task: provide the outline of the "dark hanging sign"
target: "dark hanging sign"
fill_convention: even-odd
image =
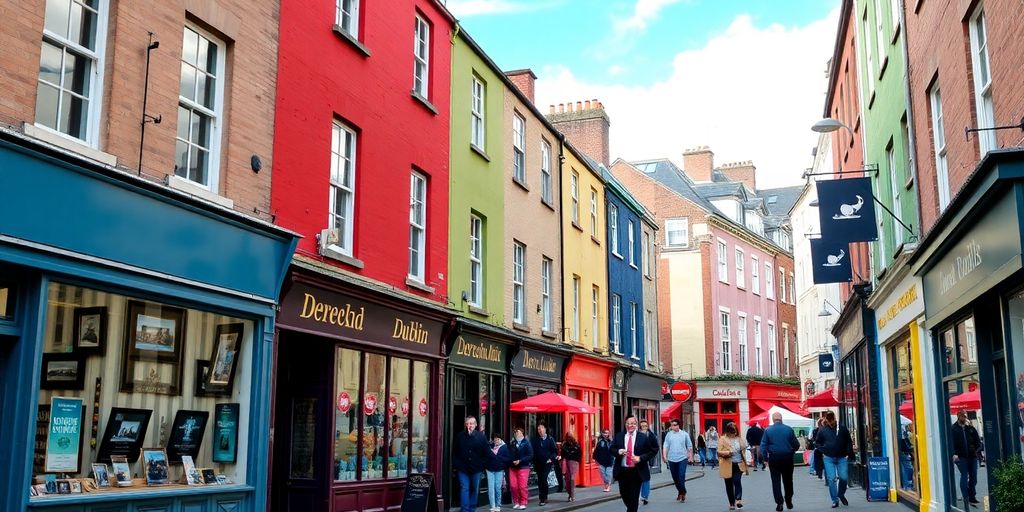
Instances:
[[[453,343],[449,357],[449,363],[501,372],[505,372],[507,359],[507,345],[492,339],[467,333],[462,333],[456,337]]]
[[[523,346],[516,355],[512,363],[512,374],[516,376],[537,378],[559,382],[563,381],[563,374],[566,358],[546,352]]]
[[[819,362],[819,373],[830,373],[835,371],[835,361],[832,354],[819,354],[818,360]]]
[[[846,242],[837,243],[820,239],[810,239],[813,282],[817,284],[848,282],[852,280],[852,269],[848,252],[849,248]]]
[[[871,179],[866,177],[834,180],[816,181],[822,239],[834,242],[848,242],[875,241],[878,237],[872,190]]]

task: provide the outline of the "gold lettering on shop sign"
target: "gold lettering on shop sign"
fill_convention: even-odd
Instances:
[[[351,304],[346,304],[342,307],[333,305],[320,301],[310,293],[305,293],[303,306],[299,317],[306,319],[312,319],[316,321],[358,331],[362,331],[365,312],[365,307],[354,309]]]
[[[419,322],[414,321],[404,322],[401,319],[395,318],[394,330],[392,336],[393,338],[418,344],[427,344],[429,337],[429,331]]]
[[[899,297],[896,302],[884,311],[877,321],[878,327],[880,329],[884,328],[886,324],[897,316],[901,312],[905,309],[912,303],[917,300],[917,286],[914,285]]]
[[[502,353],[500,349],[492,345],[481,342],[477,344],[467,342],[463,337],[459,336],[456,350],[456,354],[470,358],[494,362],[500,362]]]
[[[523,352],[523,367],[529,369],[550,373],[556,373],[557,365],[555,361],[543,355],[539,356],[531,356],[528,351],[524,349]]]

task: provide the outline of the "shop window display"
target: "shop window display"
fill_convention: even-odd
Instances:
[[[895,427],[898,468],[899,489],[915,496],[919,493],[919,469],[917,428],[914,407],[914,398],[911,351],[909,339],[898,343],[890,349],[890,359],[892,363],[893,403],[898,421]]]
[[[216,475],[213,485],[245,484],[252,341],[255,325],[253,321],[56,282],[48,286],[33,473],[32,500],[47,500],[52,493],[117,493],[126,488],[132,490],[188,488],[182,460],[191,460],[195,468]]]
[[[1012,386],[1013,392],[1011,399],[1014,405],[1012,408],[1016,413],[1015,421],[1018,438],[1020,444],[1018,453],[1024,457],[1024,290],[1012,295],[1008,300],[1007,309],[1009,326],[1008,327],[1009,338],[1014,359],[1013,367],[1016,372],[1014,376]]]
[[[981,408],[981,393],[976,346],[976,334],[973,317],[967,317],[940,331],[942,377],[945,391],[944,403],[949,403],[948,416],[942,419],[948,423],[949,438],[946,452],[952,461],[949,466],[950,472],[948,479],[954,505],[966,510],[971,499],[981,504],[986,500],[988,493],[987,471],[982,467],[986,462],[983,433],[984,420]]]

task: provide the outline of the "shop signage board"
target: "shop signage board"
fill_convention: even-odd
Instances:
[[[696,398],[699,400],[734,400],[747,398],[747,383],[728,383],[698,382],[696,385]]]
[[[819,354],[818,358],[819,364],[819,373],[831,373],[835,371],[835,361],[832,354]]]
[[[523,346],[512,360],[512,374],[519,376],[536,378],[561,382],[563,378],[563,372],[567,358],[546,352]]]
[[[507,351],[508,345],[488,338],[466,333],[462,333],[456,337],[452,344],[449,363],[501,372],[505,372],[507,361]]]
[[[822,238],[831,242],[840,242],[845,243],[878,240],[878,235],[871,181],[869,177],[832,180],[823,180],[815,182],[819,206],[819,213]]]
[[[83,411],[83,401],[79,398],[55,397],[51,399],[51,412],[49,420],[45,460],[45,472],[62,472],[75,473],[79,471],[80,463],[80,452]]]
[[[867,496],[867,500],[871,502],[880,501],[888,501],[889,497],[890,465],[888,457],[869,457],[867,469],[868,477]]]
[[[664,379],[636,372],[634,372],[630,377],[627,383],[626,394],[627,397],[648,399],[653,400],[660,400],[665,396],[661,388],[664,383]]]
[[[910,276],[883,301],[876,309],[876,324],[878,332],[878,339],[883,342],[899,332],[917,317],[923,314],[925,309],[924,296],[921,290],[921,280],[916,277]]]
[[[401,512],[437,512],[437,502],[432,473],[416,473],[409,476],[407,480],[401,507]]]
[[[838,242],[822,239],[809,239],[811,252],[812,276],[814,284],[837,283],[848,282],[852,280],[852,269],[849,251],[849,244],[845,242]]]

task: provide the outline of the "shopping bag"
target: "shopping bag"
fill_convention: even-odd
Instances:
[[[558,483],[557,478],[555,474],[554,469],[550,469],[547,475],[547,483],[549,487],[557,487]]]

